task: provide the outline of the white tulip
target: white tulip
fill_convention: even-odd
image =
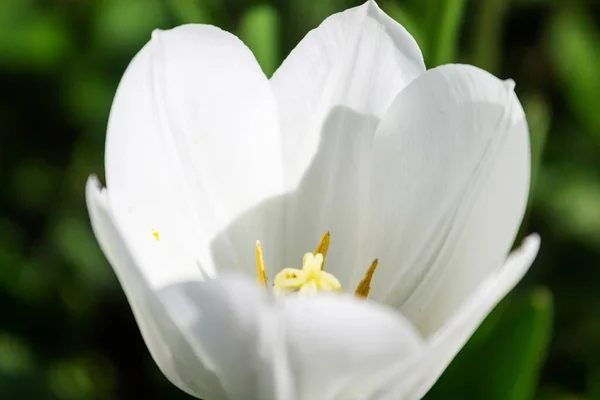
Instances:
[[[447,65],[426,71],[420,49],[407,31],[370,2],[330,17],[301,41],[270,80],[266,78],[249,49],[233,35],[210,25],[186,25],[167,31],[157,31],[130,64],[120,83],[111,111],[106,142],[106,189],[92,176],[87,184],[87,201],[94,232],[123,287],[150,352],[165,375],[182,390],[206,400],[231,399],[249,400],[417,399],[423,396],[493,307],[515,286],[535,259],[540,238],[530,235],[519,249],[508,255],[526,207],[530,172],[530,149],[526,120],[511,81],[502,81],[475,66]],[[321,249],[313,250],[325,232]]]

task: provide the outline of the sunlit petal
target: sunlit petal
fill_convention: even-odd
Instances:
[[[508,293],[519,282],[531,265],[537,254],[540,244],[540,238],[536,235],[531,235],[525,239],[520,248],[513,252],[502,266],[494,269],[481,283],[443,327],[430,338],[422,357],[416,357],[412,363],[399,363],[398,367],[390,371],[390,379],[387,385],[382,384],[377,399],[386,400],[392,400],[401,398],[405,400],[416,400],[422,398],[435,382],[450,362],[489,313]]]
[[[152,286],[190,279],[201,279],[215,274],[216,269],[242,269],[252,273],[254,266],[254,242],[259,237],[270,250],[265,255],[267,265],[279,265],[277,246],[272,245],[272,238],[277,236],[281,219],[272,207],[268,215],[256,211],[245,230],[221,234],[238,214],[259,204],[270,196],[280,192],[282,184],[280,142],[276,105],[269,83],[249,50],[234,36],[215,27],[199,25],[185,25],[169,31],[156,31],[151,40],[133,60],[122,78],[112,107],[107,134],[106,169],[109,200],[118,223],[143,260],[144,266],[158,256],[168,268],[145,272]]]
[[[429,71],[418,78],[398,96],[379,127],[374,141],[371,189],[371,221],[368,249],[377,253],[381,265],[372,283],[373,298],[396,306],[426,335],[437,330],[474,290],[493,268],[502,263],[511,247],[524,213],[528,194],[530,168],[529,135],[523,110],[513,90],[514,84],[502,81],[475,66],[447,65]],[[362,273],[358,264],[355,280]]]
[[[92,226],[97,239],[107,258],[113,267],[126,294],[145,342],[158,366],[171,382],[190,394],[206,396],[211,399],[226,399],[225,394],[213,372],[206,368],[200,355],[193,349],[146,280],[142,271],[115,223],[108,201],[106,190],[100,188],[99,182],[92,176],[88,181],[86,189],[86,198]]]

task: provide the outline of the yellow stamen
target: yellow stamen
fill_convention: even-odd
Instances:
[[[319,243],[314,252],[314,254],[322,254],[323,256],[323,262],[321,266],[321,269],[325,268],[324,267],[325,257],[326,257],[330,242],[330,233],[329,231],[322,235],[322,236]]]
[[[312,294],[322,291],[339,292],[342,290],[340,282],[331,274],[323,270],[324,261],[329,247],[330,239],[330,233],[326,232],[322,237],[314,253],[306,253],[302,259],[302,269],[286,268],[280,271],[275,277],[273,283],[273,293],[277,295],[294,293],[298,293],[302,295]],[[370,284],[374,273],[378,265],[378,261],[376,258],[371,264],[355,291],[356,296],[362,298],[367,298],[370,290]],[[267,283],[261,246],[259,240],[256,243],[256,263],[257,281],[260,286],[266,287]]]
[[[159,233],[159,232],[154,229],[151,230],[153,237],[154,235],[155,240],[158,241],[160,240]]]
[[[371,264],[369,268],[366,272],[364,277],[359,283],[355,291],[355,296],[363,298],[367,298],[370,291],[370,284],[374,273],[378,265],[378,261],[376,258]]]
[[[337,279],[332,275],[322,270],[323,258],[323,254],[306,253],[303,258],[302,269],[287,268],[281,271],[275,276],[273,286],[273,293],[277,295],[297,292],[301,294],[311,294],[320,291],[330,291],[337,292],[341,291],[341,285]]]
[[[267,278],[265,272],[263,257],[261,245],[257,240],[255,250],[256,262],[257,282],[260,286],[267,287]]]

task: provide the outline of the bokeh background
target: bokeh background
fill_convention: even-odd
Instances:
[[[191,22],[209,23],[237,33],[254,52],[268,76],[296,43],[328,15],[361,2],[344,0],[0,0],[0,399],[63,400],[121,399],[182,399],[189,398],[169,384],[153,363],[143,343],[123,293],[93,238],[84,204],[84,184],[90,172],[102,175],[105,127],[113,95],[125,67],[153,30]],[[428,67],[455,61],[477,64],[503,78],[513,78],[530,123],[533,158],[533,180],[530,207],[522,232],[538,231],[543,238],[541,254],[526,279],[497,307],[425,399],[558,400],[600,399],[600,2],[593,0],[381,0],[380,5],[413,34],[423,49]]]

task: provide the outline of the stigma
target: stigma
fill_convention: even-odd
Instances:
[[[326,232],[322,237],[314,252],[305,254],[302,261],[302,265],[301,269],[291,268],[284,268],[274,277],[272,292],[276,295],[284,295],[296,293],[302,295],[307,295],[314,294],[318,292],[341,292],[342,288],[340,283],[336,277],[328,272],[324,271],[324,265],[330,241],[330,233]],[[374,260],[366,272],[364,277],[360,282],[354,293],[358,298],[367,298],[370,290],[370,285],[374,272],[378,265],[378,261]],[[255,253],[256,257],[256,262],[257,282],[260,286],[267,287],[267,277],[265,271],[261,244],[257,240]]]

